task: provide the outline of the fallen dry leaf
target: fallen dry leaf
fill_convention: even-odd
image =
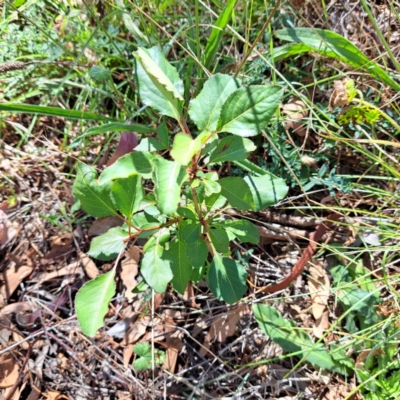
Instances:
[[[375,356],[380,354],[384,354],[384,351],[381,349],[377,349],[372,351],[371,349],[365,349],[360,352],[356,359],[355,366],[355,367],[359,369],[364,370],[364,362],[371,353],[371,357],[375,357]]]
[[[28,266],[22,266],[17,269],[15,266],[8,269],[2,276],[5,283],[0,286],[0,294],[4,299],[8,299],[18,287],[23,280],[33,272],[33,268]]]
[[[138,263],[134,258],[133,260],[130,256],[126,256],[121,262],[121,270],[120,277],[123,283],[126,288],[125,297],[130,301],[137,295],[131,291],[136,287],[138,283],[136,279],[135,279],[138,274]]]
[[[66,253],[72,249],[73,235],[67,232],[51,238],[51,247],[50,251],[45,254],[44,259],[51,260],[59,257]]]
[[[299,99],[291,98],[288,102],[282,106],[282,114],[287,115],[287,117],[284,121],[284,127],[287,132],[291,128],[298,136],[302,137],[306,136],[307,130],[305,125],[302,121],[303,118],[307,117],[308,113],[307,107],[305,103]]]
[[[97,277],[100,273],[99,269],[97,267],[92,259],[86,254],[82,252],[78,252],[79,257],[81,261],[83,268],[85,272],[90,279],[93,279]]]
[[[203,346],[200,350],[200,354],[204,357],[207,353],[207,351],[210,347],[212,341],[215,340],[219,341],[220,343],[224,343],[227,337],[234,335],[236,331],[236,326],[241,317],[245,315],[250,313],[250,307],[246,305],[242,305],[238,307],[230,310],[225,313],[216,317],[210,327],[209,331],[204,339]]]
[[[90,227],[88,233],[89,236],[99,236],[105,233],[110,229],[116,227],[122,226],[123,224],[123,220],[115,216],[110,216],[108,217],[100,218],[95,221]]]
[[[15,359],[9,352],[0,356],[0,388],[6,388],[10,387],[15,383],[18,378],[19,374],[19,365]]]
[[[146,333],[147,328],[152,322],[151,316],[146,315],[142,318],[138,319],[131,327],[128,331],[127,334],[123,340],[121,344],[124,346],[134,344]]]
[[[50,272],[40,272],[35,275],[35,279],[37,279],[40,283],[59,277],[67,275],[71,275],[76,274],[83,275],[83,272],[79,265],[79,262],[74,262],[58,270]]]
[[[8,218],[6,214],[3,210],[4,209],[0,209],[0,250],[2,249],[17,235],[18,231],[19,224],[16,222],[11,222]]]
[[[181,331],[176,331],[169,337],[167,339],[165,343],[166,349],[167,347],[165,360],[162,368],[167,370],[172,373],[174,373],[176,366],[176,364],[179,353],[184,347],[184,343],[182,342],[183,334]]]
[[[142,251],[140,248],[140,247],[133,245],[126,251],[127,256],[129,256],[134,262],[135,260],[137,264],[138,262],[139,264],[142,252]]]
[[[316,319],[315,324],[313,327],[313,331],[314,335],[318,338],[321,338],[326,332],[330,325],[329,318],[329,313],[330,312],[326,311],[321,314],[320,318]]]
[[[310,276],[308,279],[308,283],[312,304],[312,314],[316,320],[320,318],[325,310],[328,303],[329,296],[330,290],[330,282],[329,277],[325,269],[315,262],[314,261],[314,265],[309,269]]]
[[[7,314],[19,312],[28,311],[32,311],[32,308],[29,302],[18,302],[16,303],[10,304],[1,309],[0,313],[0,317]]]

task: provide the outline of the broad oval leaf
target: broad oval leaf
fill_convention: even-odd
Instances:
[[[199,136],[195,139],[193,139],[188,135],[184,133],[179,133],[175,135],[173,144],[172,149],[170,153],[172,158],[176,161],[183,165],[188,165],[192,159],[194,155],[200,151],[202,144],[201,137]]]
[[[209,232],[210,232],[210,238],[213,245],[216,251],[220,253],[227,253],[229,250],[229,239],[225,229],[221,228],[211,228]]]
[[[108,310],[109,304],[116,291],[116,286],[114,281],[115,271],[112,270],[86,283],[77,293],[75,301],[75,307],[78,321],[84,334],[90,337],[94,337],[98,329],[104,325],[104,318]]]
[[[174,67],[168,63],[164,55],[159,48],[155,47],[149,49],[139,48],[136,54],[136,70],[138,90],[143,103],[151,107],[162,115],[166,115],[179,120],[183,102],[183,91],[184,93],[183,83]]]
[[[141,175],[135,174],[125,178],[116,180],[112,185],[111,190],[111,197],[117,209],[130,220],[133,214],[139,210],[140,204],[144,197],[144,193]]]
[[[141,263],[141,273],[143,277],[146,281],[148,285],[158,293],[164,293],[166,289],[167,285],[173,277],[171,266],[171,260],[164,254],[164,250],[161,245],[157,244],[148,251],[144,256]]]
[[[228,132],[244,137],[257,135],[267,124],[279,106],[283,92],[281,88],[277,86],[265,85],[253,86],[238,89],[229,96],[222,108],[220,117],[217,128],[219,132]]]
[[[253,195],[248,185],[242,178],[238,177],[226,177],[228,178],[223,178],[218,181],[221,187],[221,192],[222,196],[226,197],[231,205],[231,206],[239,209],[245,211],[252,209],[254,205]]]
[[[83,163],[79,163],[77,167],[77,176],[73,186],[73,193],[80,201],[83,209],[92,216],[97,217],[104,217],[118,214],[110,196],[111,188],[111,184],[107,183],[98,183],[96,178],[97,176],[95,169]]]
[[[210,266],[207,277],[210,288],[213,293],[217,298],[226,302],[232,304],[241,299],[247,289],[246,280],[247,274],[245,268],[235,260],[219,255],[221,254],[216,253]]]
[[[170,161],[159,157],[153,160],[153,179],[155,186],[155,190],[154,190],[157,201],[157,205],[159,209],[163,214],[168,215],[175,213],[177,209],[181,194],[181,187],[183,183],[187,178],[187,173],[185,168],[180,164],[174,161]]]
[[[211,132],[216,130],[218,121],[221,111],[223,105],[231,93],[233,93],[239,86],[239,82],[231,76],[222,74],[217,74],[210,77],[197,97],[190,101],[190,105],[189,114],[191,118],[196,124],[199,130],[202,131],[206,130]]]
[[[231,233],[235,237],[241,242],[244,242],[257,244],[260,240],[260,236],[258,231],[256,227],[249,221],[245,219],[235,221],[224,221],[223,227],[224,226],[228,234]]]
[[[248,139],[237,136],[228,136],[219,141],[218,145],[215,150],[211,154],[209,162],[212,163],[228,161],[240,161],[246,159],[250,153],[256,149],[256,147],[252,141]]]
[[[203,267],[206,261],[208,254],[208,249],[206,243],[200,238],[194,242],[188,243],[186,243],[186,254],[190,261],[193,266],[193,267],[198,268]]]
[[[186,243],[190,243],[195,242],[199,238],[201,230],[201,225],[198,223],[190,221],[181,221],[179,225],[179,239],[184,242]]]
[[[304,357],[307,361],[324,369],[336,371],[338,370],[337,366],[328,351],[324,349],[323,344],[314,344],[306,332],[298,328],[291,321],[284,319],[276,309],[267,305],[257,304],[253,304],[253,310],[254,314],[261,329],[269,336],[271,340],[280,345],[285,351],[292,352],[301,352],[300,357]],[[342,367],[338,372],[342,371]]]
[[[149,153],[138,151],[134,151],[121,157],[113,164],[105,169],[101,174],[99,178],[99,183],[104,184],[108,183],[113,180],[121,178],[126,178],[133,174],[138,173],[147,179],[151,177],[152,167],[150,162],[154,156]]]
[[[277,203],[279,201],[285,197],[288,191],[288,188],[283,179],[279,178],[273,176],[268,174],[258,177],[248,176],[243,179],[248,185],[252,194],[253,199],[252,211],[259,211]]]
[[[129,236],[128,232],[121,227],[116,227],[108,230],[106,233],[95,238],[91,242],[90,249],[88,253],[91,256],[97,259],[107,261],[116,258],[126,245],[125,241]]]
[[[183,295],[187,286],[192,273],[193,268],[191,263],[189,259],[186,254],[186,245],[182,240],[177,240],[171,243],[167,255],[171,260],[171,268],[173,273],[173,277],[171,282],[175,290],[176,290],[182,295]]]

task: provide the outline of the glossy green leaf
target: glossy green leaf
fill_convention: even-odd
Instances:
[[[178,215],[179,215],[190,220],[196,220],[197,218],[196,214],[195,214],[194,210],[189,207],[179,207],[177,210]]]
[[[156,139],[151,137],[152,138],[143,138],[137,146],[136,145],[135,151],[150,152],[154,152],[164,150],[166,149],[165,145]]]
[[[197,241],[199,237],[201,230],[201,226],[199,223],[195,223],[190,221],[182,221],[179,225],[179,239],[182,241],[186,243],[191,243]]]
[[[225,206],[227,199],[223,196],[218,193],[214,193],[211,195],[206,197],[205,200],[205,204],[208,212],[215,210],[218,210]]]
[[[218,181],[221,187],[221,194],[227,198],[232,207],[234,207],[244,211],[250,210],[254,206],[254,202],[252,193],[248,185],[242,178],[238,177],[226,177],[228,178],[223,178]]]
[[[153,179],[155,186],[154,192],[157,200],[158,207],[163,214],[168,215],[172,214],[176,212],[181,195],[181,187],[183,183],[187,178],[187,173],[185,168],[180,164],[174,161],[169,161],[160,157],[153,160]]]
[[[253,198],[253,202],[252,211],[259,211],[277,203],[279,201],[285,197],[288,191],[288,188],[283,179],[274,177],[271,175],[262,175],[264,176],[256,177],[248,176],[243,179],[248,185],[252,194]]]
[[[245,219],[234,221],[225,221],[223,225],[227,232],[232,234],[241,242],[246,243],[252,243],[256,244],[259,243],[260,239],[259,233],[256,227],[249,221]]]
[[[97,259],[107,261],[116,258],[126,245],[126,241],[129,236],[127,231],[121,227],[115,227],[110,229],[104,234],[94,238],[91,242],[90,247],[88,254],[89,255]]]
[[[140,204],[144,197],[144,192],[142,182],[142,177],[137,174],[133,174],[126,178],[122,178],[117,180],[112,184],[111,189],[111,197],[117,209],[130,220],[133,214],[139,210]]]
[[[314,344],[307,333],[301,329],[297,328],[294,322],[284,319],[276,309],[270,306],[259,304],[253,304],[253,311],[259,325],[263,332],[268,335],[270,339],[281,346],[285,351],[292,352],[301,352],[300,357],[304,357],[309,362],[324,369],[335,371],[337,367],[329,352],[325,350],[323,344]]]
[[[212,163],[228,161],[238,161],[243,160],[249,156],[250,152],[254,151],[256,147],[252,141],[248,139],[237,136],[228,136],[219,141],[218,145],[215,150],[211,154],[209,162]]]
[[[20,113],[33,114],[53,116],[58,117],[72,119],[90,120],[101,121],[117,121],[114,119],[110,118],[100,115],[88,112],[76,110],[72,110],[64,109],[56,107],[33,105],[23,104],[4,103],[0,103],[0,111],[15,112]]]
[[[217,128],[219,132],[227,132],[244,137],[257,135],[267,124],[276,111],[280,103],[283,92],[281,88],[277,86],[265,85],[253,86],[244,88],[240,88],[231,94],[222,107],[221,113]]]
[[[396,90],[400,90],[400,84],[394,81],[386,71],[382,69],[379,65],[372,61],[366,56],[351,42],[337,33],[327,30],[311,28],[297,28],[293,29],[283,29],[275,31],[275,36],[282,40],[305,44],[310,50],[324,55],[330,57],[338,59],[357,69],[365,71],[372,76]],[[302,50],[300,47],[298,50]]]
[[[149,153],[134,151],[123,156],[117,159],[115,163],[103,170],[99,178],[99,183],[104,184],[117,179],[126,178],[133,174],[139,173],[141,175],[146,179],[151,178],[152,166],[150,162],[153,156]]]
[[[202,182],[204,186],[205,194],[206,196],[210,196],[215,193],[220,193],[221,191],[221,187],[219,183],[211,180],[205,179],[203,179]]]
[[[202,146],[201,137],[197,137],[196,139],[192,139],[189,135],[183,133],[179,133],[175,135],[173,144],[172,149],[170,153],[172,158],[179,163],[186,166],[192,160],[193,156],[199,152]]]
[[[94,337],[98,329],[104,325],[104,318],[108,310],[109,304],[116,291],[116,286],[114,281],[115,271],[112,270],[86,283],[78,292],[75,299],[75,307],[77,318],[83,333],[90,337]]]
[[[80,162],[77,167],[77,175],[73,187],[73,193],[80,201],[82,207],[89,215],[96,217],[102,217],[114,215],[118,215],[117,211],[110,197],[111,185],[110,183],[100,184],[97,181],[97,174],[94,168]]]
[[[235,260],[219,255],[221,254],[216,253],[210,266],[208,273],[207,278],[211,291],[217,298],[226,302],[232,304],[241,299],[247,289],[246,280],[247,274],[245,268]]]
[[[168,227],[163,227],[153,234],[145,244],[143,247],[143,252],[145,253],[149,251],[153,247],[158,244],[162,245],[166,243],[170,238],[170,231]]]
[[[216,251],[220,253],[227,253],[229,250],[229,240],[228,236],[226,232],[223,228],[211,228],[210,231],[210,238],[213,245]]]
[[[173,277],[171,266],[171,262],[164,254],[164,250],[161,245],[157,244],[148,251],[144,256],[141,263],[141,273],[143,277],[146,281],[148,285],[158,293],[164,293],[166,289],[167,285]]]
[[[171,282],[175,290],[176,290],[183,295],[188,283],[191,276],[193,267],[189,259],[186,254],[186,243],[180,240],[177,240],[171,243],[168,251],[168,255],[171,260],[171,268],[173,273],[173,277]]]
[[[168,128],[165,122],[164,122],[158,126],[157,131],[157,138],[158,140],[166,149],[170,147],[169,140],[169,133]]]
[[[224,30],[228,22],[231,17],[232,13],[237,2],[237,0],[228,0],[228,1],[225,7],[221,12],[218,18],[213,27],[205,49],[204,64],[207,69],[209,69],[213,63],[216,54],[224,32]]]
[[[209,78],[202,90],[196,98],[190,101],[190,105],[189,114],[191,118],[196,124],[199,130],[202,131],[206,130],[212,132],[216,130],[218,121],[221,111],[223,105],[231,93],[233,93],[239,86],[238,81],[229,75],[217,74]]]
[[[194,267],[199,268],[203,266],[206,261],[208,254],[208,249],[206,243],[200,238],[194,242],[188,243],[186,243],[186,254],[189,259],[191,263]]]
[[[136,66],[137,83],[140,96],[144,104],[148,105],[161,114],[166,115],[179,120],[183,102],[183,98],[184,88],[183,83],[176,70],[166,59],[164,55],[159,48],[155,47],[149,49],[139,48],[135,55],[137,61]]]

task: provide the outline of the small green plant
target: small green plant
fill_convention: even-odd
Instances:
[[[154,365],[158,366],[163,364],[165,359],[165,352],[160,350],[155,349],[153,355],[151,345],[145,342],[135,344],[133,348],[135,354],[139,356],[134,362],[133,366],[136,371],[145,371],[151,369],[153,364],[154,359]]]
[[[231,220],[223,218],[223,209],[231,207],[246,211],[258,211],[274,204],[286,195],[288,188],[282,179],[269,174],[246,159],[257,148],[248,137],[256,135],[267,125],[281,101],[282,90],[279,86],[266,85],[242,87],[239,81],[229,75],[217,74],[208,79],[197,97],[189,102],[189,116],[198,128],[192,133],[183,112],[184,86],[176,70],[157,47],[149,49],[141,48],[135,53],[137,84],[142,101],[158,113],[176,119],[180,129],[172,136],[164,122],[158,126],[156,138],[144,138],[134,151],[122,157],[102,172],[98,179],[94,168],[80,163],[73,189],[83,209],[93,217],[117,216],[123,220],[123,226],[114,228],[93,240],[88,254],[100,260],[115,259],[131,239],[149,238],[143,248],[144,256],[141,263],[140,273],[148,285],[158,293],[164,292],[169,283],[182,295],[190,280],[197,281],[205,276],[212,292],[219,299],[231,304],[239,300],[247,290],[245,267],[231,257],[229,242],[233,240],[258,244],[260,234],[249,220]],[[115,292],[115,269],[85,284],[76,296],[76,312],[84,333],[92,337],[101,326],[109,303]],[[220,163],[232,162],[254,172],[243,177],[219,176]]]

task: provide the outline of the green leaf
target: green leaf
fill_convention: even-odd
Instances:
[[[118,215],[115,207],[110,197],[111,184],[99,184],[96,179],[97,174],[94,168],[80,162],[77,167],[77,175],[73,187],[73,193],[80,201],[83,209],[92,216],[97,217],[102,217],[114,215]]]
[[[104,234],[94,238],[91,242],[90,249],[88,253],[91,256],[97,259],[105,261],[113,259],[117,257],[118,255],[126,245],[125,241],[129,236],[128,232],[121,227],[115,227],[110,229]]]
[[[111,71],[107,69],[100,66],[96,66],[96,65],[92,67],[91,68],[89,72],[89,73],[91,77],[92,78],[97,81],[101,83],[106,81],[107,80],[111,79],[112,75],[111,76]]]
[[[217,193],[213,193],[211,196],[206,197],[205,202],[208,212],[221,209],[226,204],[227,200],[225,197]]]
[[[135,55],[137,60],[136,65],[137,83],[140,96],[144,104],[148,105],[161,114],[180,120],[181,112],[183,101],[184,86],[175,68],[171,66],[165,58],[164,54],[156,47],[149,49],[139,48]]]
[[[229,239],[227,234],[224,229],[218,228],[211,228],[210,231],[210,238],[213,245],[216,251],[220,253],[227,253],[229,250]]]
[[[171,243],[168,251],[168,255],[171,260],[171,266],[173,274],[173,277],[171,282],[175,290],[176,290],[183,295],[187,286],[192,273],[193,268],[191,263],[189,259],[186,254],[186,245],[182,240],[177,240]]]
[[[161,245],[157,244],[148,251],[144,256],[141,263],[141,273],[143,277],[146,281],[149,286],[159,293],[164,293],[166,289],[167,285],[173,277],[171,266],[171,261],[165,257],[163,248]]]
[[[139,210],[140,204],[144,197],[144,193],[141,176],[137,174],[134,174],[126,178],[119,179],[114,182],[111,187],[111,197],[117,209],[123,214],[130,220],[133,214]]]
[[[254,202],[252,193],[248,185],[242,178],[238,177],[226,177],[228,178],[223,178],[218,181],[221,187],[221,194],[228,199],[228,201],[231,205],[231,206],[239,209],[245,211],[252,209]]]
[[[190,220],[197,220],[197,217],[195,213],[191,208],[187,207],[179,207],[177,210],[178,215],[179,215]]]
[[[218,121],[221,111],[223,105],[231,93],[233,93],[239,86],[238,81],[229,75],[217,74],[209,78],[202,90],[196,98],[190,101],[190,105],[189,114],[191,118],[196,124],[199,130],[202,131],[206,130],[212,132],[216,130]]]
[[[203,179],[202,182],[204,186],[205,194],[206,196],[210,196],[215,193],[220,193],[221,191],[221,187],[219,183],[211,180],[205,179]]]
[[[209,69],[213,63],[218,48],[224,32],[224,29],[228,23],[230,17],[236,4],[237,0],[229,0],[226,5],[224,9],[220,14],[212,30],[209,38],[206,45],[204,60],[204,64],[207,69]]]
[[[149,344],[145,342],[141,342],[134,345],[133,349],[135,354],[141,357],[134,360],[133,366],[136,371],[145,371],[151,369],[153,360],[155,365],[162,365],[165,360],[165,354],[162,350],[154,349],[154,356],[152,353],[152,348]]]
[[[201,225],[198,223],[193,223],[190,221],[182,221],[179,225],[179,239],[184,242],[189,243],[195,242],[199,238],[201,229]]]
[[[78,321],[84,334],[90,337],[94,337],[98,329],[104,325],[104,318],[108,310],[109,304],[116,291],[116,286],[114,281],[115,271],[112,270],[86,283],[78,292],[75,299],[75,307]]]
[[[171,152],[170,153],[172,158],[176,161],[183,165],[188,165],[191,160],[192,160],[193,156],[199,152],[202,146],[201,138],[199,135],[196,139],[192,139],[189,135],[183,133],[179,133],[175,135],[175,136]]]
[[[309,46],[309,50],[340,60],[357,69],[364,70],[372,76],[390,86],[396,90],[400,90],[400,85],[392,79],[388,73],[382,69],[379,65],[372,61],[359,50],[354,44],[337,33],[327,30],[311,28],[296,28],[294,29],[282,29],[275,32],[276,37],[282,40],[293,42],[301,43]]]
[[[271,175],[262,175],[264,176],[256,177],[248,176],[243,179],[248,185],[252,194],[253,198],[253,202],[252,211],[259,211],[277,203],[279,201],[285,197],[288,191],[288,188],[283,179],[275,177]]]
[[[250,152],[254,151],[256,147],[252,141],[248,139],[237,136],[228,136],[219,141],[217,148],[211,154],[209,162],[214,163],[226,161],[240,161],[245,159],[249,156]]]
[[[242,219],[243,220],[231,221],[225,221],[224,226],[227,231],[232,233],[240,242],[254,243],[255,244],[259,243],[260,239],[259,233],[256,227],[248,220]]]
[[[169,161],[160,157],[153,160],[153,164],[154,168],[153,173],[153,179],[155,187],[155,194],[158,207],[163,214],[168,215],[175,213],[177,209],[181,194],[181,187],[183,183],[187,178],[187,173],[185,168],[180,164],[174,161]]]
[[[83,111],[75,110],[62,109],[62,108],[46,106],[29,105],[25,104],[17,104],[7,103],[9,104],[0,103],[0,111],[14,112],[32,114],[45,115],[65,118],[74,119],[88,120],[103,121],[116,121],[115,119],[92,113]]]
[[[136,145],[135,151],[150,152],[154,152],[164,150],[167,148],[160,142],[156,139],[151,137],[149,138],[143,138],[137,146]]]
[[[148,252],[151,248],[158,244],[162,245],[167,242],[170,238],[170,231],[168,227],[164,227],[160,229],[150,237],[143,247],[143,251],[144,253]]]
[[[258,304],[253,304],[253,311],[259,325],[263,332],[269,336],[271,340],[280,345],[285,351],[292,352],[302,352],[298,357],[303,357],[312,364],[325,369],[336,371],[336,365],[333,360],[328,351],[324,349],[323,344],[314,344],[306,332],[296,327],[294,322],[282,318],[279,312],[274,308],[266,305]]]
[[[244,88],[240,88],[231,94],[222,107],[221,114],[217,128],[219,132],[228,132],[244,137],[257,135],[267,124],[279,106],[283,92],[281,88],[277,86],[265,85],[253,86]]]
[[[213,293],[217,298],[226,302],[232,304],[241,299],[241,298],[247,289],[246,280],[247,274],[245,268],[236,261],[229,258],[223,257],[220,254],[216,253],[210,266],[207,278],[210,288]]]
[[[108,183],[113,180],[130,177],[130,175],[138,173],[146,179],[151,178],[152,166],[150,162],[153,156],[149,153],[134,151],[123,156],[117,159],[115,163],[103,170],[99,178],[99,183],[104,184]]]
[[[207,246],[204,241],[200,238],[197,241],[189,243],[186,243],[186,254],[189,259],[191,263],[195,268],[199,268],[203,266],[206,261],[208,254],[208,250]]]
[[[165,122],[161,123],[163,124],[160,124],[157,130],[157,137],[159,141],[166,149],[170,147],[169,140],[169,133],[168,128]]]

